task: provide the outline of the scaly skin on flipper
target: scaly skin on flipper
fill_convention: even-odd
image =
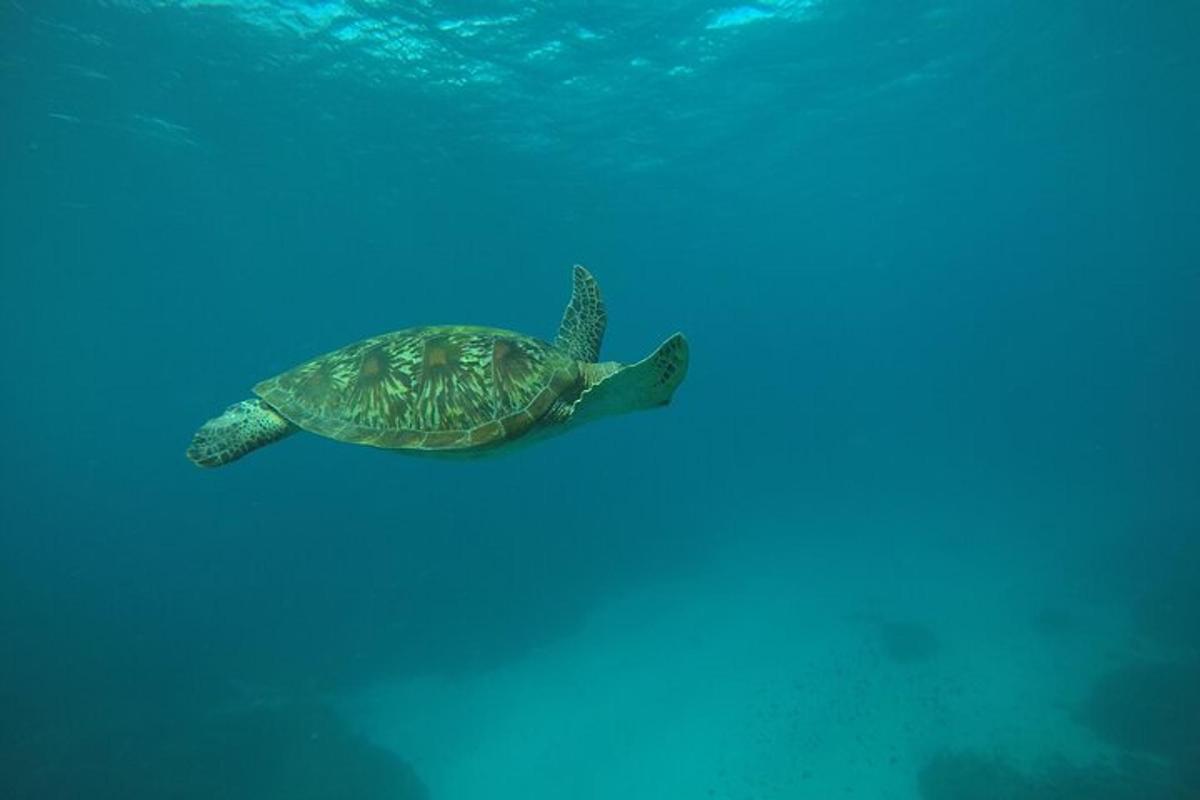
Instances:
[[[573,271],[573,289],[571,299],[564,313],[554,346],[565,351],[578,361],[588,363],[598,361],[601,345],[607,322],[606,310],[596,281],[586,268],[576,264]]]
[[[585,378],[590,386],[581,395],[575,405],[572,421],[577,424],[601,417],[667,405],[674,392],[686,376],[689,357],[688,342],[681,333],[676,333],[663,342],[653,353],[635,364],[623,365],[613,362],[585,365]]]
[[[187,457],[200,467],[217,467],[231,462],[254,450],[283,438],[298,429],[259,399],[255,398],[237,403],[227,408],[221,415],[206,422],[196,433],[187,451]]]

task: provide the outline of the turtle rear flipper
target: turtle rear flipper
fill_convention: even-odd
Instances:
[[[676,333],[663,342],[651,355],[634,364],[612,368],[607,364],[595,365],[609,373],[583,392],[576,402],[572,422],[582,422],[605,416],[667,405],[676,389],[684,379],[688,366],[689,350],[687,341],[681,333]]]
[[[573,287],[571,299],[564,313],[554,345],[584,363],[597,362],[607,321],[606,311],[597,282],[584,266],[575,265],[573,272]]]
[[[196,433],[187,451],[187,457],[200,467],[217,467],[231,462],[254,450],[283,438],[298,429],[259,399],[254,398],[239,402],[227,408],[221,415],[206,422]]]

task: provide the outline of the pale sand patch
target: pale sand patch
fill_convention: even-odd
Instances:
[[[582,630],[496,670],[452,679],[432,677],[381,685],[344,700],[343,710],[371,739],[409,759],[437,799],[476,800],[516,797],[525,800],[660,800],[664,798],[915,798],[915,775],[926,758],[944,747],[1000,752],[1030,766],[1055,753],[1085,764],[1105,752],[1069,718],[1069,706],[1106,664],[1105,652],[1119,633],[1084,629],[1059,641],[1031,627],[1032,603],[1046,587],[1031,587],[1009,565],[953,563],[933,552],[904,559],[859,559],[850,551],[816,547],[778,559],[731,555],[707,572],[626,592],[598,609]],[[942,646],[929,661],[900,665],[887,658],[863,613],[920,621],[936,634]]]

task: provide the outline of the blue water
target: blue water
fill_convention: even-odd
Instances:
[[[801,798],[1182,800],[1200,796],[1200,336],[1200,55],[1200,7],[1190,2],[764,0],[756,3],[378,2],[363,0],[0,0],[0,416],[0,798],[162,799]],[[597,275],[609,308],[604,357],[634,362],[677,329],[691,341],[691,371],[669,408],[599,422],[506,457],[466,462],[428,461],[299,434],[218,471],[199,471],[182,455],[194,429],[266,377],[362,337],[422,323],[483,323],[553,338],[577,262]]]

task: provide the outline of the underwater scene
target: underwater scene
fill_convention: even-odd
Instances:
[[[0,0],[0,415],[0,800],[1197,800],[1200,791],[1200,4],[1186,0],[642,0]]]

